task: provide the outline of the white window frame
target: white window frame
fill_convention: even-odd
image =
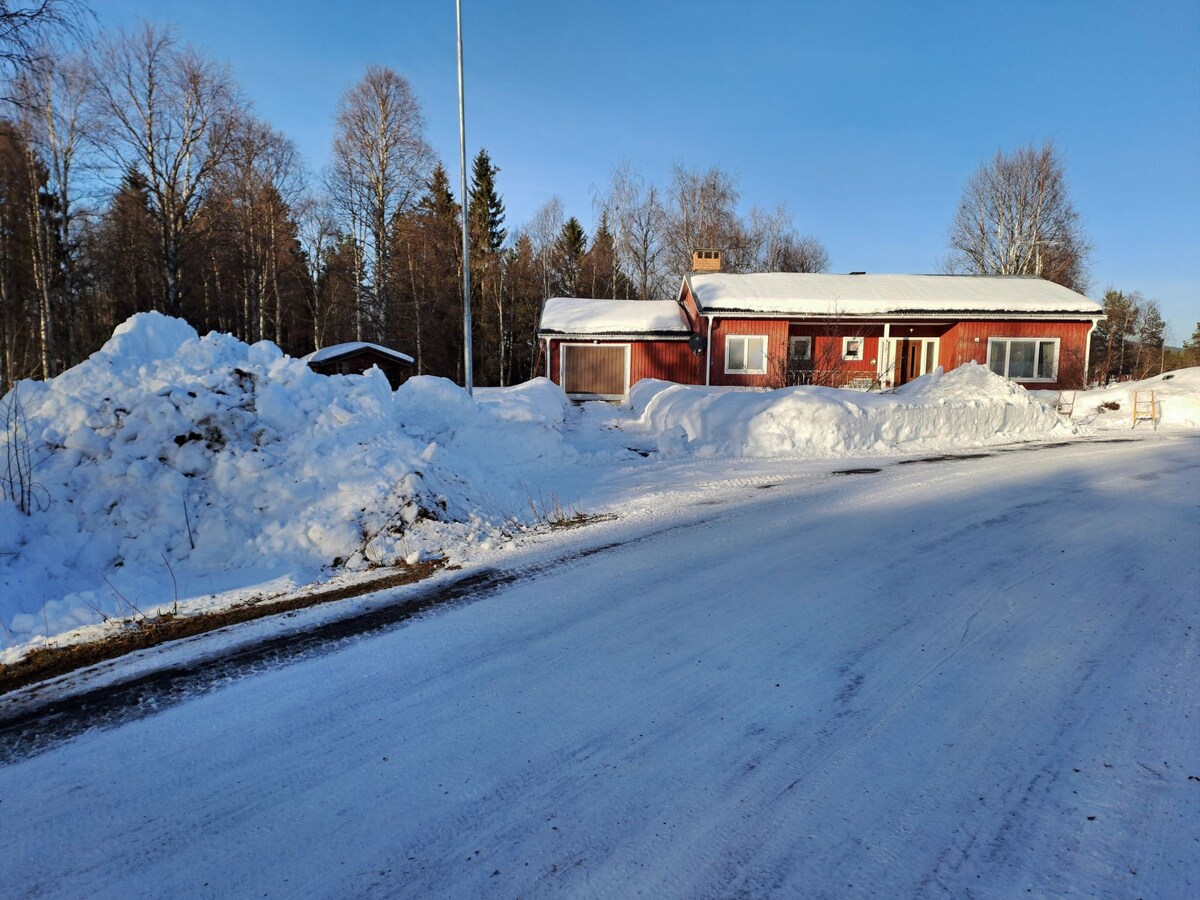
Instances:
[[[724,370],[725,374],[746,375],[763,375],[767,373],[769,360],[768,355],[769,345],[768,336],[761,334],[736,334],[727,336],[725,340],[725,353]],[[761,340],[763,344],[763,363],[761,369],[742,368],[734,369],[730,367],[730,345],[735,342],[743,342],[743,358],[748,359],[749,355],[746,351],[745,342],[756,339]]]
[[[842,340],[842,359],[845,361],[862,361],[865,357],[865,338],[860,336],[844,336]],[[857,355],[848,355],[851,341],[858,341],[858,351]]]
[[[1005,371],[1003,376],[1018,383],[1049,383],[1058,381],[1058,374],[1061,357],[1061,338],[1048,336],[1040,337],[1020,337],[988,336],[987,341],[987,351],[985,365],[992,371],[992,348],[993,342],[1006,342],[1005,359]],[[1011,350],[1011,342],[1032,342],[1035,346],[1034,364],[1033,366],[1035,374],[1040,367],[1041,343],[1053,343],[1055,348],[1054,353],[1054,367],[1050,377],[1016,377],[1008,375],[1012,357]]]

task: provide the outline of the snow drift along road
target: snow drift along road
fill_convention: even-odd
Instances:
[[[92,358],[47,383],[23,382],[2,403],[21,402],[28,417],[28,439],[45,508],[29,517],[0,501],[0,649],[0,662],[11,661],[33,642],[136,610],[147,615],[179,598],[182,610],[219,607],[254,587],[285,589],[345,569],[439,554],[461,563],[489,552],[534,518],[529,499],[557,497],[568,503],[583,495],[602,508],[609,500],[595,488],[618,471],[649,471],[663,458],[781,456],[831,457],[867,453],[926,452],[1071,433],[1071,427],[1022,389],[976,366],[925,377],[892,396],[803,387],[771,392],[709,391],[646,381],[635,386],[630,407],[580,410],[546,379],[470,396],[442,378],[414,377],[394,394],[378,371],[362,376],[320,376],[267,341],[250,346],[222,333],[201,338],[184,322],[150,312],[132,317]],[[659,450],[646,461],[627,448]]]
[[[650,530],[615,521],[560,535],[585,545],[619,536],[627,542],[517,582],[490,598],[343,644],[326,654],[259,671],[112,729],[100,729],[0,769],[0,836],[5,890],[13,896],[600,897],[1196,897],[1200,888],[1196,824],[1200,819],[1200,760],[1196,524],[1200,466],[1194,438],[1083,445],[921,465],[891,465],[863,478],[790,477],[813,466],[773,460],[735,467],[775,483],[771,491],[728,490],[665,507]],[[729,465],[695,462],[711,473]]]

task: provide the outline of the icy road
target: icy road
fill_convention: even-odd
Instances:
[[[570,533],[579,548],[625,537],[622,547],[569,559],[489,595],[231,682],[160,711],[74,738],[0,767],[0,894],[13,897],[566,896],[1084,896],[1186,898],[1200,893],[1200,442],[1162,437],[1128,443],[1087,443],[922,464],[871,463],[882,471],[844,475],[784,461],[739,465],[735,482],[692,462],[664,477],[659,511]]]

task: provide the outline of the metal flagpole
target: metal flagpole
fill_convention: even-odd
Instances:
[[[463,78],[463,52],[461,18],[461,0],[456,0],[460,142],[460,166],[461,178],[460,183],[462,218],[463,309],[464,349],[464,386],[469,396],[473,394],[473,370],[472,331],[470,299],[467,174],[466,169],[465,114]]]

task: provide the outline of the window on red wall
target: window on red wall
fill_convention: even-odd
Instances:
[[[767,363],[767,335],[730,335],[726,340],[725,374],[765,374]]]
[[[1024,339],[1004,338],[988,338],[988,366],[994,373],[1020,382],[1053,381],[1057,380],[1057,367],[1059,338]]]
[[[862,360],[864,357],[864,338],[855,336],[848,336],[843,338],[843,350],[842,355],[844,360]]]

